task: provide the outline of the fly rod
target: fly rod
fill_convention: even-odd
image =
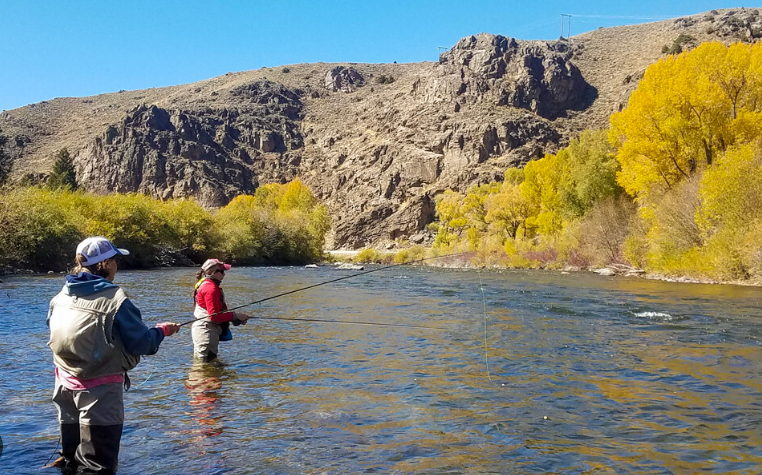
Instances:
[[[379,271],[430,260],[469,254],[471,252],[462,252],[419,259],[409,262],[384,266],[379,268],[357,273],[326,281],[296,289],[230,308],[226,310],[203,317],[193,319],[178,325],[181,327],[212,316],[232,311],[267,301],[313,288],[360,276]],[[297,318],[262,317],[252,317],[250,318],[262,319],[300,321],[311,321],[329,323],[360,324],[368,325],[389,326],[400,326],[414,328],[437,329],[441,330],[441,328],[399,324],[381,323],[328,320]]]

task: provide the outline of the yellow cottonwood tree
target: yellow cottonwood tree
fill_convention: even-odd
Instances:
[[[516,238],[521,228],[530,216],[530,208],[529,204],[522,194],[519,186],[507,181],[503,183],[499,192],[488,197],[485,201],[486,214],[485,219],[492,229],[496,231],[504,238]]]
[[[318,202],[311,190],[298,179],[296,179],[282,186],[282,195],[279,208],[283,211],[295,210],[300,210],[304,211],[312,209]]]
[[[704,253],[704,260],[710,263],[711,275],[725,279],[744,279],[762,272],[762,184],[762,155],[759,142],[755,142],[729,149],[702,177],[699,193],[701,203],[696,220],[705,240]]]
[[[560,211],[560,204],[559,185],[564,174],[568,174],[567,163],[563,158],[559,159],[559,155],[569,152],[562,151],[557,155],[548,154],[541,159],[529,162],[524,169],[524,180],[520,186],[522,195],[528,204],[530,217],[526,221],[526,228],[535,229],[541,234],[553,235],[561,230],[563,222]]]
[[[242,262],[251,262],[269,260],[288,262],[302,262],[316,259],[321,255],[325,234],[330,226],[330,219],[326,207],[318,202],[308,187],[298,179],[286,184],[267,184],[259,187],[254,196],[242,195],[235,198],[226,206],[218,210],[215,214],[217,238],[222,251],[226,254]]]
[[[759,143],[741,146],[731,149],[718,160],[716,164],[704,174],[699,191],[701,199],[701,207],[698,213],[697,221],[701,229],[707,236],[712,236],[719,228],[728,228],[739,237],[762,220],[762,155],[759,150]]]
[[[668,190],[692,174],[707,167],[730,146],[760,136],[762,127],[762,44],[749,45],[738,43],[728,47],[716,42],[703,44],[692,51],[665,58],[647,69],[644,78],[630,98],[627,108],[612,116],[609,138],[618,149],[617,158],[622,166],[617,180],[629,194],[643,199],[657,189]]]
[[[436,213],[440,224],[435,242],[435,246],[449,246],[455,243],[466,227],[467,221],[462,208],[464,196],[460,193],[448,190],[438,199],[436,206]]]
[[[500,190],[500,183],[492,182],[493,183],[471,186],[463,200],[463,214],[467,219],[470,227],[480,231],[486,231],[486,222],[485,217],[487,213],[485,205],[485,200],[496,193]]]

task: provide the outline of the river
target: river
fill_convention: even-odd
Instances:
[[[221,365],[193,364],[189,327],[164,342],[158,354],[147,358],[131,373],[133,388],[125,395],[126,419],[120,454],[120,474],[695,474],[753,474],[762,473],[762,294],[759,288],[673,283],[583,273],[452,270],[424,267],[397,267],[307,290],[248,308],[251,316],[390,323],[397,327],[261,319],[233,329],[233,341],[221,343]],[[0,459],[0,473],[59,473],[37,470],[52,457],[58,442],[56,412],[51,402],[53,371],[45,321],[49,299],[61,288],[62,276],[4,276],[0,289],[0,434],[5,446]],[[117,279],[143,313],[146,324],[191,319],[193,268],[119,272]],[[231,307],[352,273],[327,266],[314,269],[295,267],[233,268],[223,284]]]

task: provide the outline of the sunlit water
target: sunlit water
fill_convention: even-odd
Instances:
[[[324,319],[438,327],[443,330],[397,327],[261,320],[234,329],[234,340],[220,345],[222,366],[193,365],[189,328],[166,340],[157,355],[147,358],[132,373],[133,389],[126,394],[126,420],[120,456],[120,474],[545,474],[756,474],[762,472],[762,299],[758,288],[670,283],[572,273],[507,271],[499,273],[399,267],[323,286],[250,307],[250,314],[263,317]],[[1,473],[58,473],[38,470],[54,453],[58,439],[55,410],[51,402],[53,371],[45,323],[48,301],[62,285],[62,276],[4,277],[0,289],[0,433],[6,446],[0,460]],[[191,318],[192,268],[119,273],[117,277],[150,324],[168,320],[182,322]],[[223,284],[231,306],[349,274],[331,267],[312,268],[235,268]]]

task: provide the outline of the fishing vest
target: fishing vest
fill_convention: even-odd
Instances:
[[[217,286],[220,291],[222,298],[222,305],[223,309],[227,308],[224,297],[224,293],[221,288],[210,279],[205,279],[200,280],[196,285],[196,288],[194,294],[194,301],[195,305],[194,312],[194,317],[196,320],[194,324],[202,325],[202,322],[215,324],[216,325],[220,325],[219,323],[213,322],[209,319],[210,313],[197,302],[196,297],[199,289],[209,281],[209,285],[213,285]]]
[[[120,287],[113,287],[85,296],[77,296],[69,295],[62,291],[51,301],[49,317],[50,338],[48,345],[53,351],[55,365],[73,376],[84,379],[89,379],[126,373],[138,364],[140,357],[127,352],[118,334],[112,338],[114,321],[117,312],[127,297]]]
[[[195,320],[194,325],[203,323],[201,322],[208,323],[216,323],[211,321],[209,318],[209,312],[204,308],[197,304],[196,305],[194,311],[194,316]]]

